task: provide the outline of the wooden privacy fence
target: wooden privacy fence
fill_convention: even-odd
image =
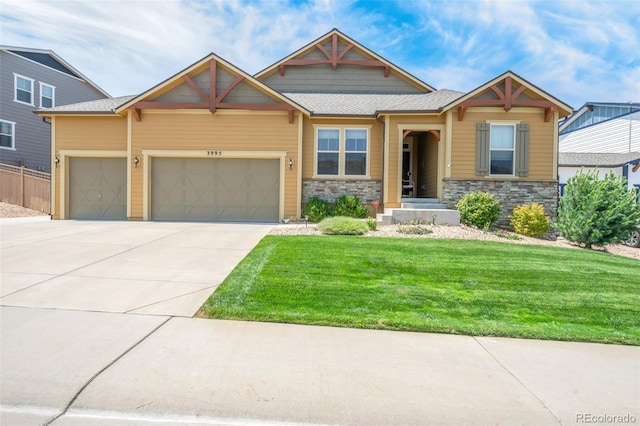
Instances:
[[[4,202],[21,206],[46,213],[50,213],[51,178],[50,174],[29,169],[22,167],[13,166],[0,163],[0,200]]]

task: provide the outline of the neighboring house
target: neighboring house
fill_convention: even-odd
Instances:
[[[629,189],[636,187],[640,194],[640,152],[620,153],[571,153],[561,152],[559,155],[559,176],[560,194],[564,195],[564,188],[569,178],[577,174],[582,170],[587,171],[598,169],[598,173],[601,177],[612,171],[616,176],[626,178]]]
[[[559,124],[560,152],[587,153],[625,153],[640,151],[640,103],[605,103],[589,102]]]
[[[626,178],[630,188],[640,186],[640,103],[610,103],[588,102],[581,108],[561,122],[559,128],[559,179],[560,191],[562,195],[568,179],[578,173],[580,169],[591,170],[598,168],[601,176],[611,171],[617,176],[622,176]]]
[[[33,111],[40,108],[51,108],[56,106],[109,97],[109,95],[58,56],[53,51],[0,45],[0,163],[12,165],[50,173],[51,169],[51,126],[40,117],[34,115]]]
[[[551,216],[557,208],[558,118],[570,115],[572,108],[509,70],[468,93],[446,90],[437,90],[338,31],[333,30],[253,76],[212,53],[140,95],[58,107],[38,112],[51,120],[55,130],[52,136],[54,160],[52,215],[57,219],[75,218],[149,220],[274,221],[301,217],[304,203],[314,196],[334,200],[343,194],[353,194],[369,205],[378,200],[388,213],[401,208],[404,201],[437,200],[451,209],[466,192],[480,190],[494,193],[504,206],[503,223],[516,203],[542,202]]]

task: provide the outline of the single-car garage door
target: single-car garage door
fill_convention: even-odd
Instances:
[[[83,158],[70,158],[69,171],[69,217],[73,219],[126,219],[127,193],[127,187],[126,158]]]
[[[192,158],[152,158],[151,204],[151,220],[160,220],[267,222],[277,222],[279,217],[280,162],[276,159],[214,159]]]

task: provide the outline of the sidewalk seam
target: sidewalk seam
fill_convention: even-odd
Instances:
[[[563,424],[561,420],[545,402],[535,393],[530,389],[527,386],[523,381],[519,378],[490,351],[488,350],[476,336],[472,336],[473,338],[499,365],[521,385],[528,392],[537,400],[541,403],[544,408],[555,418],[559,425]]]
[[[76,393],[65,407],[60,413],[43,424],[43,426],[48,426],[67,413],[67,412],[87,387],[98,377],[131,351],[153,334],[174,317],[169,317],[157,326],[135,343],[129,348],[110,362],[100,370],[93,375]]]

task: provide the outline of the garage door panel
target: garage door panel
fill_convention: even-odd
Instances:
[[[248,159],[205,159],[183,158],[153,158],[152,163],[151,219],[158,220],[247,221],[276,222],[279,217],[280,164],[278,160]]]
[[[71,158],[69,166],[69,217],[73,219],[126,219],[127,192],[126,158]]]

